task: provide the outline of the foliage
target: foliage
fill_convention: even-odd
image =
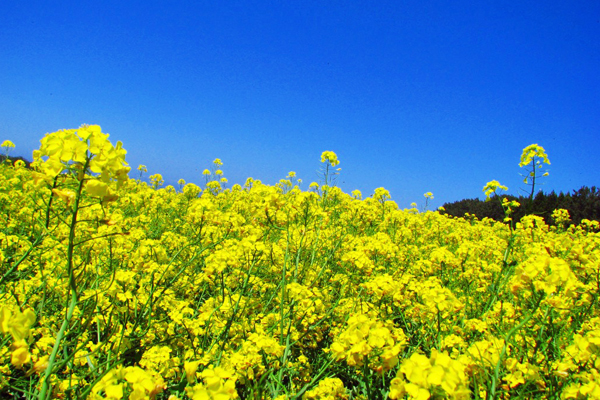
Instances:
[[[532,200],[529,214],[537,215],[543,218],[546,224],[556,225],[552,217],[552,212],[557,209],[564,209],[568,211],[571,219],[570,224],[579,225],[582,220],[600,220],[600,191],[596,186],[588,187],[584,186],[578,190],[574,190],[570,193],[561,192],[557,194],[553,191],[549,193],[538,192]],[[443,204],[444,213],[452,216],[463,217],[466,213],[477,216],[479,219],[490,218],[501,222],[504,218],[504,212],[501,205],[497,202],[488,202],[476,199],[466,199],[450,203]],[[505,197],[523,204],[528,204],[529,197],[506,195]],[[526,215],[525,209],[517,209],[514,214],[514,219],[518,221]]]
[[[111,144],[98,126],[83,126],[77,130],[59,131],[44,138],[32,170],[6,163],[0,166],[0,394],[4,398],[175,399],[329,399],[600,398],[600,351],[600,236],[597,221],[567,226],[563,210],[554,213],[558,228],[549,227],[540,216],[530,215],[509,226],[489,219],[455,218],[438,212],[401,211],[383,187],[362,201],[360,192],[348,196],[332,184],[338,157],[329,151],[323,161],[323,182],[305,193],[292,183],[293,173],[277,186],[268,186],[255,179],[225,189],[220,160],[207,174],[204,188],[182,181],[180,193],[153,174],[152,185],[129,178],[123,146]],[[500,203],[505,217],[512,207],[511,201]]]

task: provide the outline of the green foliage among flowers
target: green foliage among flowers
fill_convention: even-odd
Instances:
[[[159,173],[150,177],[151,185],[129,177],[122,144],[113,145],[97,125],[47,134],[34,156],[33,171],[17,163],[0,165],[0,396],[4,398],[159,399],[419,399],[600,398],[600,239],[596,221],[571,226],[565,209],[552,214],[558,227],[550,227],[535,214],[507,225],[487,219],[453,218],[436,212],[399,209],[383,187],[363,200],[360,191],[347,196],[332,183],[340,160],[331,150],[322,154],[323,181],[302,192],[294,172],[272,187],[250,178],[245,185],[226,188],[219,158],[204,172],[205,188],[180,180],[180,191],[165,185]],[[483,189],[489,197],[504,186],[493,180]],[[507,217],[519,205],[507,200],[501,201]],[[531,157],[543,157],[533,149]]]

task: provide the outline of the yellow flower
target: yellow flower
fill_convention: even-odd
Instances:
[[[209,191],[214,194],[216,194],[220,192],[222,188],[219,182],[217,181],[210,181],[212,182],[208,182],[206,186]]]
[[[338,378],[326,378],[321,380],[318,385],[314,389],[307,391],[303,397],[303,399],[326,399],[330,400],[341,399],[347,399],[348,397],[345,390],[343,382]]]
[[[154,174],[149,177],[153,188],[157,189],[158,188],[164,184],[164,180],[161,174]]]
[[[104,388],[104,391],[107,399],[121,399],[123,396],[123,384],[117,384],[113,385],[109,385]]]
[[[495,193],[496,193],[497,190],[503,190],[505,191],[509,189],[506,186],[502,185],[497,181],[493,180],[489,182],[484,186],[483,191],[485,193],[486,197],[486,201],[488,201],[489,200],[491,195]]]
[[[404,360],[400,369],[400,372],[404,373],[406,377],[411,383],[416,384],[420,386],[427,386],[427,378],[429,370],[431,367],[429,360],[426,356],[418,353],[414,353],[409,359]]]
[[[392,399],[398,399],[402,397],[406,394],[405,385],[406,387],[406,382],[404,379],[396,377],[392,379],[390,383],[390,387],[389,398]]]
[[[187,380],[189,384],[191,384],[195,382],[196,378],[196,372],[198,368],[199,364],[199,361],[195,361],[191,362],[186,361],[184,364],[184,368]]]
[[[452,359],[446,352],[439,352],[437,349],[433,349],[430,358],[418,353],[414,353],[410,358],[404,360],[397,374],[396,381],[392,381],[392,387],[394,390],[394,398],[399,398],[404,391],[414,398],[429,398],[430,391],[436,391],[441,388],[450,398],[468,398],[468,380],[465,371],[465,366],[460,361]],[[402,374],[409,383],[403,383]]]
[[[351,194],[353,198],[360,200],[362,199],[362,194],[360,190],[353,190]]]
[[[321,156],[321,162],[326,163],[324,162],[329,162],[330,166],[335,166],[339,164],[339,161],[336,154],[332,151],[324,151]]]
[[[558,226],[566,226],[570,220],[570,218],[569,211],[565,209],[557,209],[553,211],[551,215],[555,222]]]
[[[108,140],[108,134],[102,133],[100,127],[96,125],[82,125],[79,129],[63,130],[47,134],[41,141],[41,147],[33,153],[35,163],[42,172],[53,178],[65,169],[71,169],[73,164],[87,164],[91,172],[100,174],[103,181],[115,179],[121,182],[126,180],[129,169],[125,160],[126,150],[122,148],[122,143],[118,142],[114,147]],[[46,161],[42,157],[47,157]]]
[[[14,143],[9,140],[4,140],[0,146],[0,147],[13,148],[15,147]]]
[[[45,371],[48,365],[49,355],[44,355],[34,362],[33,366],[29,372],[28,371],[28,375],[35,373],[39,374]]]
[[[431,395],[431,393],[426,389],[417,385],[412,383],[409,383],[405,385],[405,389],[407,393],[412,398],[410,399],[421,400],[426,400],[430,399]]]
[[[126,380],[134,385],[137,385],[143,388],[149,392],[153,390],[155,386],[153,377],[141,368],[137,367],[128,367],[124,376]]]
[[[373,197],[375,199],[382,203],[391,198],[389,191],[382,187],[375,189]]]
[[[359,367],[370,360],[370,366],[377,371],[388,370],[394,367],[398,361],[397,354],[405,347],[406,341],[406,337],[401,329],[389,327],[384,322],[365,314],[359,314],[349,317],[347,329],[340,333],[336,338],[330,347],[331,352],[337,361],[345,359],[348,365]]]
[[[29,335],[30,328],[36,320],[36,316],[33,310],[27,309],[23,312],[18,311],[13,312],[7,307],[2,307],[0,310],[0,332],[5,333],[10,333],[16,343]]]
[[[52,189],[52,193],[59,198],[65,202],[68,207],[75,199],[76,195],[74,191],[67,189]]]
[[[525,166],[531,163],[534,158],[537,157],[542,159],[543,163],[550,164],[547,154],[545,152],[544,148],[536,144],[532,144],[524,148],[522,153],[521,158],[519,165],[521,167]]]
[[[93,197],[98,197],[102,198],[107,195],[109,189],[107,184],[97,179],[93,179],[86,182],[85,188],[88,194]]]
[[[22,339],[17,341],[11,346],[13,349],[11,356],[11,363],[18,368],[22,368],[24,364],[29,363],[31,359],[28,346],[24,339]]]
[[[233,374],[220,367],[215,367],[211,365],[200,374],[204,379],[204,384],[198,384],[193,387],[188,387],[185,389],[188,396],[193,400],[203,400],[216,399],[220,400],[237,399],[238,395],[235,386],[235,378]]]
[[[196,197],[201,193],[202,189],[196,185],[192,183],[189,183],[184,186],[182,190],[184,195],[188,198],[191,199]]]

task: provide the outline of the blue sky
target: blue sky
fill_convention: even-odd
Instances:
[[[320,155],[325,149],[337,152],[342,170],[337,183],[346,193],[359,188],[365,197],[383,185],[403,209],[413,201],[423,205],[425,192],[434,192],[433,207],[464,198],[483,197],[482,187],[493,178],[508,186],[512,195],[524,189],[518,164],[522,149],[533,142],[544,146],[552,163],[543,190],[569,191],[585,186],[600,186],[598,163],[600,151],[600,2],[596,1],[229,1],[55,1],[3,2],[0,6],[0,140],[11,139],[17,146],[11,154],[29,158],[45,133],[96,123],[115,140],[123,141],[132,170],[145,163],[150,173],[161,173],[170,185],[180,179],[203,184],[202,172],[218,156],[230,186],[251,177],[273,185],[293,170],[307,184],[319,180]]]

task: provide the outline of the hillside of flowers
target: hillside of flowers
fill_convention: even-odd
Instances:
[[[113,144],[97,125],[47,134],[34,154],[33,170],[20,161],[0,165],[0,398],[39,399],[506,399],[513,398],[600,399],[600,238],[598,222],[585,220],[569,227],[566,210],[555,211],[556,226],[548,227],[542,218],[530,214],[517,223],[509,217],[519,205],[505,199],[506,222],[448,217],[436,211],[401,210],[383,187],[364,199],[358,191],[349,196],[333,184],[339,160],[334,152],[324,152],[321,159],[323,180],[301,191],[293,173],[272,187],[250,178],[244,184],[227,188],[220,160],[205,172],[203,187],[180,180],[178,188],[164,185],[161,175],[151,175],[149,184],[143,181],[144,166],[132,171],[125,161],[126,151],[120,142]],[[533,179],[547,157],[540,146],[530,147],[523,152],[522,166],[532,166]],[[490,181],[484,189],[490,200],[502,202],[500,182]],[[2,145],[7,151],[13,144],[7,140]]]

